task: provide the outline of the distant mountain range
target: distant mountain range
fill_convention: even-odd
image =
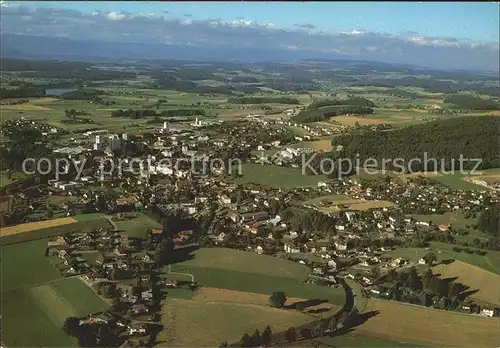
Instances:
[[[209,47],[128,42],[87,41],[63,38],[9,34],[0,34],[1,50],[1,57],[39,59],[49,59],[112,62],[117,61],[123,62],[127,61],[164,59],[186,61],[237,62],[245,63],[250,62],[289,61],[305,60],[321,62],[341,61],[347,62],[351,61],[356,65],[363,62],[374,66],[388,66],[411,69],[419,68],[412,64],[392,63],[377,61],[367,57],[351,56],[334,53],[301,50],[242,48],[237,48],[229,46]],[[431,69],[424,67],[419,67],[425,70],[473,72],[468,69]]]
[[[282,49],[247,49],[228,47],[203,47],[183,45],[173,45],[127,42],[80,41],[72,39],[8,34],[1,34],[2,57],[21,58],[58,59],[93,60],[97,59],[106,60],[160,59],[187,60],[236,61],[244,62],[259,61],[272,61],[277,60],[284,61],[306,59],[356,59],[352,57],[335,54],[316,52],[286,50]]]

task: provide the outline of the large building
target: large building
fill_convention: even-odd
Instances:
[[[112,150],[112,151],[121,149],[121,139],[116,135],[111,135],[109,136],[108,145],[109,149]]]
[[[96,135],[95,138],[95,142],[93,148],[94,150],[99,151],[103,150],[104,146],[102,142],[101,141],[101,137],[100,135]]]

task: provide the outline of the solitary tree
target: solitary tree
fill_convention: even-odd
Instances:
[[[312,335],[310,329],[306,328],[305,328],[300,331],[301,335],[304,339],[308,339],[312,337]]]
[[[240,340],[240,342],[239,342],[241,347],[250,347],[251,345],[251,337],[246,333],[245,333]]]
[[[322,325],[318,324],[314,329],[314,336],[317,337],[322,337],[324,333],[324,329],[323,329]]]
[[[277,308],[282,308],[286,302],[287,299],[285,293],[283,292],[275,292],[270,296],[269,300],[270,306]]]
[[[78,318],[74,317],[68,317],[65,321],[63,325],[63,329],[70,335],[73,336],[77,336],[80,328],[79,323],[80,320]]]
[[[430,252],[426,254],[423,259],[424,259],[426,263],[430,265],[432,267],[434,262],[437,260],[437,257],[435,253],[431,252]]]
[[[376,265],[373,265],[370,270],[371,271],[371,275],[376,282],[380,277],[381,275],[380,267]]]
[[[258,329],[257,328],[251,338],[251,345],[254,347],[259,347],[261,344],[261,337],[260,333]]]
[[[266,346],[270,344],[271,342],[271,337],[272,331],[270,327],[268,325],[262,334],[260,340],[260,342],[262,346]]]
[[[328,325],[328,327],[330,331],[335,331],[337,326],[337,321],[335,317],[333,317],[329,320]]]
[[[288,342],[292,342],[296,340],[297,339],[297,335],[296,331],[294,327],[290,327],[286,332],[285,334],[285,338],[286,338]]]
[[[296,309],[302,312],[306,307],[307,306],[305,302],[300,302],[295,305],[295,309]]]

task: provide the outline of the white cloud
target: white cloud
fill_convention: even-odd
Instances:
[[[123,13],[114,12],[110,12],[105,15],[107,19],[115,21],[118,21],[123,20],[128,18],[128,15]]]
[[[342,34],[347,35],[356,35],[354,36],[362,35],[367,33],[367,31],[354,29],[355,30],[344,32],[342,32]]]
[[[438,46],[449,47],[459,47],[460,45],[458,41],[456,40],[436,39],[420,37],[409,37],[408,41],[418,45]]]

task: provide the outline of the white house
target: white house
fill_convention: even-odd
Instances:
[[[231,203],[231,199],[228,197],[224,195],[220,195],[222,196],[219,196],[219,202],[222,204],[229,204]]]
[[[422,257],[418,262],[418,264],[424,265],[425,263],[426,265],[426,262]]]
[[[129,329],[129,333],[130,335],[137,334],[137,333],[142,334],[146,333],[146,329],[143,327],[130,327]]]
[[[299,253],[301,249],[293,244],[289,243],[285,243],[284,246],[284,251],[288,253]]]
[[[363,277],[362,276],[362,281],[366,284],[371,285],[372,283],[372,282],[369,278]]]
[[[354,212],[345,212],[346,218],[347,218],[350,223],[352,219],[355,215],[355,213]]]
[[[347,243],[341,242],[335,242],[334,244],[337,250],[343,251],[347,249]]]
[[[494,313],[494,310],[490,309],[483,308],[485,309],[482,309],[480,314],[488,317],[493,317]]]

